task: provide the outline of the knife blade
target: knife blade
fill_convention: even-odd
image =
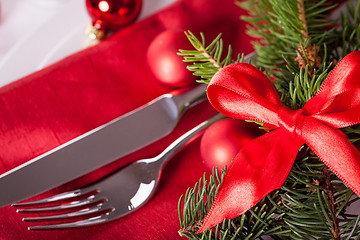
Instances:
[[[202,84],[189,91],[183,92],[179,91],[162,95],[149,103],[135,110],[78,137],[43,154],[1,175],[0,176],[0,207],[25,199],[66,183],[93,171],[149,144],[156,141],[170,133],[175,127],[181,118],[184,112],[201,101],[206,99],[206,84]]]

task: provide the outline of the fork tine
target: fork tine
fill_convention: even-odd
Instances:
[[[46,198],[35,201],[31,201],[19,203],[15,203],[11,205],[14,207],[25,207],[29,206],[38,205],[44,204],[53,203],[65,200],[70,200],[77,197],[88,195],[95,195],[99,191],[95,189],[90,190],[88,189],[75,189],[77,190],[70,191],[56,195]]]
[[[22,219],[23,221],[28,222],[37,222],[52,221],[65,220],[73,218],[78,218],[88,216],[94,214],[104,214],[104,213],[113,211],[115,209],[106,204],[100,204],[86,209],[82,209],[78,211],[64,214],[47,216],[35,217],[26,217]]]
[[[84,220],[68,223],[64,223],[51,225],[33,226],[28,227],[29,230],[52,230],[67,229],[83,227],[90,226],[109,221],[108,215],[112,213],[113,212],[111,212],[104,214],[105,215],[98,216]]]
[[[18,214],[19,213],[34,213],[49,212],[67,210],[75,208],[85,208],[92,204],[100,204],[106,201],[106,199],[98,195],[93,195],[83,199],[79,200],[60,205],[53,206],[49,207],[45,207],[22,209],[17,209]]]

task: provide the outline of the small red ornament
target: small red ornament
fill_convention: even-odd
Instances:
[[[177,30],[169,30],[159,34],[154,40],[153,40],[148,49],[147,56],[148,63],[150,68],[159,81],[164,84],[171,87],[182,87],[190,84],[195,82],[195,78],[190,71],[186,69],[187,63],[183,62],[183,58],[177,55],[179,49],[191,49],[193,48],[187,38],[183,31]]]
[[[226,164],[228,167],[232,160],[242,147],[251,140],[262,135],[266,132],[260,128],[257,124],[234,119],[227,118],[219,121],[210,126],[204,133],[201,140],[200,149],[203,163],[207,170],[212,171],[212,167],[218,167],[218,169],[223,169]]]
[[[86,7],[89,14],[92,20],[92,26],[89,33],[89,38],[100,38],[104,36],[107,31],[116,31],[125,26],[130,24],[135,21],[139,14],[141,10],[142,6],[142,0],[86,0]],[[96,35],[99,34],[99,36]]]

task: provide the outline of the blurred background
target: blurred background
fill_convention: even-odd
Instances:
[[[85,33],[85,29],[92,22],[85,7],[85,0],[0,0],[0,87],[42,68],[73,53],[89,46],[89,39]],[[174,2],[176,0],[144,0],[141,12],[138,21],[156,12]]]

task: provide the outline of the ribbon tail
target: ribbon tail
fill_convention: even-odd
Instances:
[[[304,122],[302,136],[304,140],[309,147],[341,180],[359,196],[360,196],[360,154],[353,144],[351,144],[344,133],[337,129],[335,129],[313,118],[306,118]]]
[[[294,162],[299,149],[303,145],[303,141],[293,136],[283,129],[278,129],[253,140],[242,148],[231,164],[210,210],[197,234],[211,228],[225,219],[230,219],[238,216],[244,213],[252,207],[268,194],[274,190],[280,188],[288,175]]]

